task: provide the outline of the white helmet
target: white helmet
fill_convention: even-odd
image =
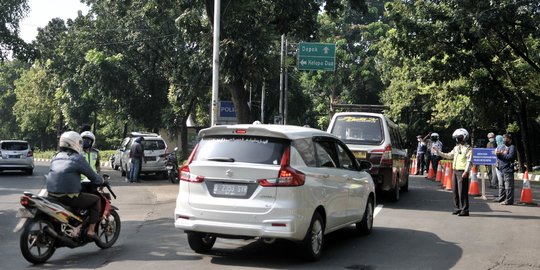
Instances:
[[[59,147],[68,148],[80,154],[81,153],[82,145],[82,138],[77,132],[71,131],[67,131],[69,132],[64,132],[60,137],[59,143]]]
[[[453,139],[457,140],[456,139],[460,136],[463,136],[463,140],[466,141],[468,140],[469,134],[467,130],[463,128],[458,128],[460,129],[456,129],[452,135]]]
[[[90,131],[85,131],[80,134],[83,139],[86,138],[90,139],[91,141],[92,139],[92,142],[90,146],[90,147],[94,147],[93,146],[95,142],[95,135]]]
[[[431,132],[431,137],[434,137],[439,138],[439,134],[434,132],[432,134]]]

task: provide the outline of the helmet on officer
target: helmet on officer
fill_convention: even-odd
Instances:
[[[436,141],[439,140],[439,134],[434,132],[435,133],[431,133],[431,137],[430,135],[432,141]]]
[[[59,142],[59,147],[62,148],[70,149],[75,152],[79,154],[81,153],[82,149],[82,145],[83,141],[81,136],[76,132],[72,131],[68,131],[63,133],[60,137]]]
[[[95,140],[95,135],[90,131],[85,131],[81,133],[81,136],[83,140],[83,149],[87,149],[93,147]]]
[[[463,128],[458,128],[460,129],[457,129],[453,132],[452,137],[457,142],[464,142],[468,140],[469,134],[467,130]]]

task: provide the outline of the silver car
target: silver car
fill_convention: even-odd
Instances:
[[[144,149],[145,161],[141,165],[140,174],[158,174],[167,179],[166,159],[167,153],[167,145],[163,138],[154,133],[142,133],[134,132],[130,135],[133,137],[126,138],[125,145],[122,146],[123,151],[121,151],[120,164],[120,168],[123,176],[127,174],[131,169],[131,164],[129,155],[131,146],[135,138],[140,137],[144,139],[141,143]]]
[[[34,163],[33,151],[28,142],[20,140],[2,140],[0,143],[0,171],[7,170],[21,170],[25,172],[29,175],[33,175]]]
[[[190,156],[185,166],[180,169],[180,183],[174,216],[175,227],[187,232],[189,246],[196,252],[208,252],[213,246],[217,237],[234,238],[262,238],[270,242],[276,238],[291,240],[300,243],[301,250],[308,260],[317,260],[321,256],[324,240],[323,235],[354,224],[361,234],[369,234],[372,229],[375,198],[375,188],[371,177],[366,171],[372,167],[369,161],[358,162],[346,145],[333,135],[319,130],[303,127],[259,124],[247,125],[217,126],[202,130],[199,134],[200,142]]]

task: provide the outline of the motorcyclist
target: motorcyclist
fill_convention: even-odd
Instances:
[[[80,154],[82,150],[83,139],[77,132],[69,131],[62,134],[59,140],[59,151],[52,159],[49,172],[46,176],[46,180],[48,195],[55,198],[61,203],[74,208],[81,209],[87,209],[89,213],[89,226],[87,236],[96,241],[95,226],[99,219],[100,209],[101,206],[99,197],[93,194],[81,192],[81,181],[80,174],[84,175],[92,182],[99,185],[105,183],[102,177],[97,174]]]
[[[94,134],[90,131],[85,131],[80,134],[83,140],[83,153],[82,153],[87,161],[95,172],[99,174],[101,172],[100,165],[100,154],[98,149],[94,148],[94,146],[96,138]],[[86,178],[83,174],[82,178],[86,180]]]

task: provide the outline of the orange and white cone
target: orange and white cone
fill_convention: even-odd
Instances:
[[[412,159],[411,165],[410,174],[415,175],[417,172],[417,165],[416,156],[413,156]]]
[[[441,164],[440,161],[438,163],[436,177],[435,179],[437,182],[441,182],[442,181],[443,169]]]
[[[446,184],[449,172],[449,168],[448,167],[449,163],[445,163],[444,166],[444,174],[441,180],[442,188],[444,189],[446,186]]]
[[[426,178],[432,180],[435,178],[435,174],[434,169],[432,165],[431,161],[428,163],[430,163],[429,165],[428,174]]]
[[[476,166],[473,165],[472,167],[471,174],[471,181],[469,187],[469,192],[468,194],[472,196],[480,196],[479,188],[479,184],[477,178],[477,173]]]
[[[528,171],[525,171],[523,178],[523,185],[521,194],[521,198],[519,204],[524,204],[531,205],[535,204],[532,199],[532,192],[530,184],[529,179]]]
[[[448,167],[449,171],[447,180],[445,188],[447,190],[452,190],[453,182],[452,184],[453,178],[453,171],[452,164],[449,164]]]

